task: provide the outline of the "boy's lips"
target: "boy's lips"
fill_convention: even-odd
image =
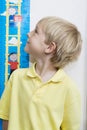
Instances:
[[[27,41],[27,45],[28,44],[31,42]]]

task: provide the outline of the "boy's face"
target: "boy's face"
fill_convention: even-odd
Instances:
[[[40,56],[40,59],[42,55],[43,56],[45,52],[45,50],[47,46],[45,43],[45,35],[42,29],[42,27],[43,26],[40,25],[36,26],[35,30],[34,30],[27,34],[29,35],[27,35],[28,37],[27,43],[25,47],[25,51],[30,54],[34,57],[37,58],[35,57],[39,58]]]

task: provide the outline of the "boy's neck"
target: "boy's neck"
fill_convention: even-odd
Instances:
[[[57,71],[57,70],[49,60],[46,61],[38,60],[35,62],[37,63],[35,68],[37,73],[41,78],[43,82],[45,82],[49,80]]]

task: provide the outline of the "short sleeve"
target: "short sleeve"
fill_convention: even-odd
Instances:
[[[64,130],[80,130],[81,116],[81,97],[78,89],[74,88],[70,90],[69,91],[67,95],[67,98],[65,104],[64,112],[63,119],[61,126],[61,129]]]
[[[10,76],[10,78],[7,83],[4,91],[1,98],[0,103],[0,118],[5,120],[9,120],[9,115],[10,107],[11,93],[12,86],[11,88],[12,85],[11,84],[12,78],[12,76]]]

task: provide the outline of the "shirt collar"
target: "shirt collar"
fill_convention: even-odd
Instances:
[[[27,75],[31,77],[37,77],[37,72],[36,74],[35,68],[36,62],[34,63],[33,64],[28,70]]]
[[[63,69],[59,69],[49,81],[58,82],[63,81],[63,79],[64,79],[66,74],[65,73]],[[36,63],[37,62],[33,63],[33,65],[28,69],[27,76],[31,77],[35,78],[33,77],[38,77],[40,76],[36,73],[35,68]]]

